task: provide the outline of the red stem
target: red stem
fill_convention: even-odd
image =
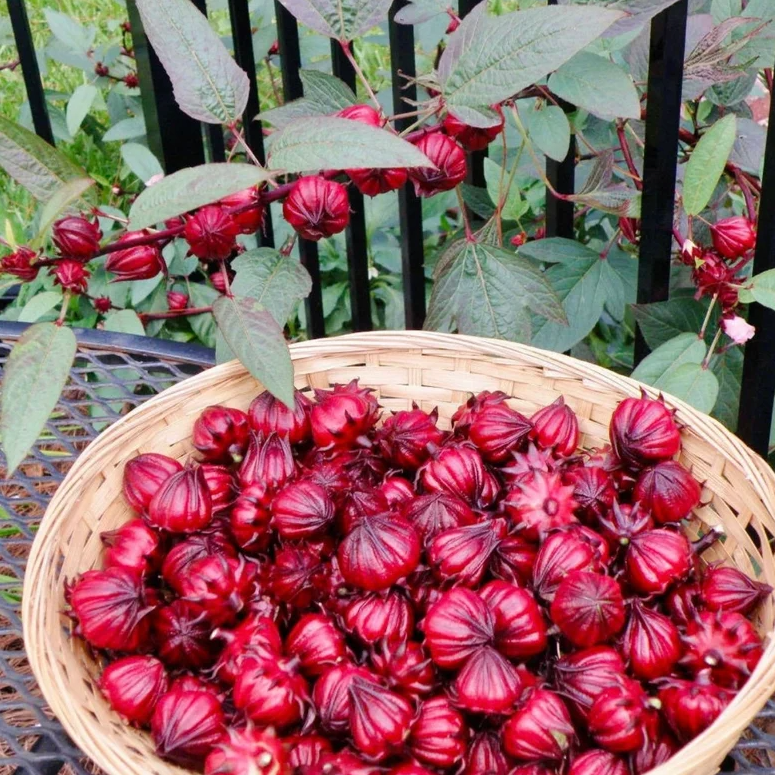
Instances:
[[[161,319],[165,319],[209,313],[212,313],[212,306],[206,306],[197,308],[188,308],[180,310],[171,310],[166,312],[154,313],[138,313],[142,321],[148,321]]]
[[[642,190],[642,181],[633,160],[629,146],[626,139],[624,125],[620,123],[617,127],[617,133],[621,149],[627,166],[633,178],[634,184],[638,190]]]

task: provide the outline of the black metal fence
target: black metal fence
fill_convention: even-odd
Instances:
[[[637,301],[642,304],[668,299],[688,0],[679,0],[651,20],[640,249]],[[149,143],[167,172],[224,158],[224,139],[221,127],[201,124],[182,112],[173,99],[171,83],[146,40],[134,0],[127,0]],[[775,312],[755,303],[750,312],[750,322],[757,327],[756,336],[746,345],[738,430],[742,439],[762,454],[767,454],[775,393]],[[409,185],[398,193],[406,328],[421,328],[425,315],[425,286],[421,205]],[[350,186],[351,219],[346,236],[353,329],[363,331],[372,328],[366,232],[363,196]],[[243,118],[247,141],[259,160],[265,158],[261,125],[253,120],[260,111],[248,0],[228,0],[235,60],[250,77],[250,96]],[[40,137],[54,143],[24,0],[7,0],[35,128]],[[775,132],[767,134],[758,236],[753,267],[756,273],[775,267]],[[299,32],[295,18],[276,0],[275,9],[284,96],[288,100],[303,96]],[[413,87],[403,88],[407,77],[415,74],[414,28],[394,23],[394,16],[407,0],[394,0],[388,19],[394,101],[414,98]],[[313,338],[325,335],[317,243],[300,240],[300,258],[313,279],[313,290],[306,303],[308,332]],[[546,235],[573,238],[574,203],[556,198],[548,191],[546,207]],[[566,159],[560,162],[548,161],[547,174],[555,190],[562,194],[574,193],[575,145],[572,141]],[[331,42],[332,72],[355,89],[355,73],[335,40]],[[483,153],[475,153],[469,159],[469,182],[483,186]],[[649,351],[640,332],[636,332],[635,358],[638,363]],[[273,228],[270,220],[261,238],[263,244],[273,245]],[[474,0],[458,0],[461,17],[476,4]],[[202,11],[207,13],[206,0],[191,0]],[[771,101],[770,122],[775,125],[775,101]]]

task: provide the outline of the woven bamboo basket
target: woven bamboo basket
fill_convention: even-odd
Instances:
[[[69,621],[64,617],[63,581],[101,564],[101,531],[114,529],[132,517],[122,498],[122,473],[125,462],[138,453],[156,451],[184,460],[192,451],[190,439],[193,422],[204,408],[216,403],[245,409],[261,387],[238,362],[232,362],[212,369],[164,391],[111,426],[79,458],[54,497],[35,540],[25,579],[23,613],[26,646],[31,664],[45,698],[76,744],[109,775],[180,775],[186,771],[157,759],[149,736],[123,725],[94,686],[99,668],[82,641],[70,637]],[[292,345],[296,385],[299,389],[324,388],[356,378],[373,389],[386,410],[407,409],[414,400],[426,411],[438,406],[441,424],[449,425],[451,414],[473,391],[502,390],[513,397],[512,406],[528,415],[563,394],[579,417],[584,448],[607,444],[609,418],[620,399],[639,394],[643,385],[595,366],[560,355],[506,342],[432,333],[387,332],[353,335]],[[775,586],[775,568],[770,543],[775,535],[775,476],[767,464],[717,422],[680,401],[667,397],[684,426],[682,460],[704,484],[703,503],[687,530],[692,539],[720,524],[726,536],[704,555],[706,562],[723,561]],[[756,624],[769,641],[756,671],[713,726],[651,775],[711,775],[775,689],[775,641],[770,636],[774,613],[771,599],[760,608]]]

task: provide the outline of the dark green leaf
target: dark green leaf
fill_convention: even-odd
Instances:
[[[67,105],[66,115],[67,119],[67,127],[70,134],[74,136],[77,132],[90,109],[99,92],[97,88],[91,84],[82,84],[75,89]]]
[[[654,350],[670,340],[683,333],[691,333],[696,334],[700,331],[707,309],[707,302],[698,301],[691,298],[675,298],[667,301],[648,304],[632,304],[633,313],[637,322],[650,349]]]
[[[704,358],[707,351],[705,343],[692,333],[681,333],[656,349],[643,360],[632,373],[632,377],[655,387],[667,390],[669,384],[672,388],[672,393],[680,398],[687,399],[686,395],[680,390],[680,385],[688,376],[683,372],[679,373],[678,377],[671,376],[682,366],[688,364],[699,366]]]
[[[28,328],[17,341],[8,358],[3,376],[2,409],[0,419],[0,433],[7,462],[6,476],[10,476],[24,458],[41,433],[67,381],[77,345],[75,336],[69,328],[51,323],[39,323]]]
[[[217,325],[224,338],[225,342],[251,374],[257,379],[275,396],[288,406],[293,406],[293,369],[288,348],[281,329],[268,310],[255,300],[241,297],[220,296],[213,304],[213,311]]]
[[[43,244],[49,228],[62,212],[70,205],[82,198],[86,191],[92,187],[95,181],[89,178],[77,178],[64,183],[44,205],[40,217],[40,227],[38,233],[31,243],[34,248]]]
[[[111,142],[144,137],[146,134],[146,127],[144,118],[140,115],[123,119],[115,124],[106,132],[102,138],[103,142]]]
[[[414,145],[385,130],[347,119],[336,117],[318,117],[298,119],[272,135],[269,148],[268,165],[271,169],[292,173],[324,169],[341,169],[365,167],[378,168],[435,166]]]
[[[310,277],[306,269],[294,257],[282,255],[278,250],[271,248],[261,248],[244,253],[232,262],[232,268],[237,272],[231,288],[238,296],[248,297],[257,301],[270,312],[280,326],[284,326],[297,304],[309,294],[312,286]]]
[[[606,308],[612,316],[619,321],[623,320],[628,306],[635,302],[637,293],[637,277],[638,259],[626,252],[615,247],[608,254],[607,260],[622,282],[622,296],[615,295],[606,300]]]
[[[234,61],[205,16],[188,0],[136,0],[146,34],[172,82],[175,100],[185,113],[201,121],[216,124],[233,124],[243,113],[247,103],[249,88],[248,76]]]
[[[33,133],[0,115],[0,167],[41,202],[46,202],[66,183],[74,179],[87,177],[84,171],[72,162],[63,154]]]
[[[683,203],[687,214],[698,215],[707,205],[722,174],[736,137],[736,118],[734,114],[729,114],[715,123],[702,137],[692,153],[686,168],[683,186]]]
[[[715,374],[709,368],[703,368],[700,364],[689,362],[683,363],[666,375],[660,382],[659,387],[667,393],[682,399],[700,411],[710,413],[714,408],[719,391],[719,383]]]
[[[342,41],[350,41],[362,35],[374,26],[386,20],[392,0],[280,0],[286,9],[305,25],[326,36]]]
[[[544,263],[574,263],[578,261],[591,261],[600,259],[599,253],[584,245],[574,240],[556,237],[529,242],[519,248],[519,255]]]
[[[120,333],[130,334],[140,336],[145,336],[145,331],[143,325],[137,313],[133,310],[126,309],[126,310],[113,311],[106,316],[104,326],[105,330]]]
[[[743,359],[743,352],[741,348],[734,347],[712,359],[711,368],[719,383],[719,393],[713,412],[713,416],[720,421],[730,430],[736,431],[739,406]]]
[[[216,343],[216,325],[212,313],[205,313],[191,316],[187,319],[192,329],[202,343],[207,346],[214,347]],[[215,300],[220,294],[212,287],[199,283],[190,283],[190,298],[192,307],[202,307],[211,306]]]
[[[523,117],[532,142],[536,145],[538,149],[551,158],[561,162],[567,154],[571,135],[568,119],[564,111],[559,107],[554,105],[542,104],[525,113]]]
[[[121,155],[124,161],[129,168],[143,183],[147,183],[151,178],[157,175],[163,174],[162,166],[156,157],[146,146],[136,143],[124,143],[121,147]]]
[[[396,23],[411,25],[419,24],[445,12],[449,4],[444,0],[411,0],[399,9],[394,18]]]
[[[462,183],[461,185],[464,202],[475,214],[484,219],[488,219],[492,217],[495,212],[495,207],[486,189],[476,187],[466,183]]]
[[[439,63],[438,74],[444,100],[453,113],[459,108],[483,108],[505,100],[553,71],[590,43],[623,14],[591,6],[562,6],[535,8],[492,17],[486,15],[486,3],[480,3],[466,17],[451,37]]]
[[[771,309],[775,309],[775,269],[770,269],[755,275],[746,289],[742,290],[740,295],[741,301],[748,303],[755,301]]]
[[[258,167],[246,164],[212,163],[184,169],[165,177],[141,193],[133,203],[129,213],[130,229],[139,230],[190,211],[234,193],[268,180],[268,172]]]
[[[58,291],[49,291],[35,294],[24,306],[21,311],[18,318],[18,322],[25,323],[35,323],[42,317],[59,305],[62,301],[62,293]]]
[[[637,30],[661,11],[677,2],[679,0],[612,0],[605,5],[610,9],[625,12],[622,18],[606,30],[604,37],[610,37]]]

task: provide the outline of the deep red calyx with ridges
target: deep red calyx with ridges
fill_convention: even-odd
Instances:
[[[664,594],[669,586],[686,578],[691,569],[691,548],[689,542],[682,533],[660,528],[639,533],[631,538],[625,558],[625,568],[627,581],[638,593],[646,595],[655,594]]]
[[[376,423],[379,415],[379,405],[369,389],[361,389],[354,380],[347,385],[335,385],[332,390],[316,390],[315,394],[317,401],[312,407],[310,413],[310,420],[313,440],[320,449],[350,449],[358,445]]]
[[[597,646],[588,649],[576,651],[558,659],[554,666],[554,687],[565,695],[581,717],[585,718],[592,704],[598,695],[625,678],[625,666],[621,655],[609,646]]]
[[[406,596],[396,589],[392,589],[385,593],[374,592],[355,599],[347,606],[343,619],[344,627],[366,645],[371,645],[380,642],[387,645],[405,643],[414,629],[414,612]]]
[[[275,662],[280,658],[283,646],[281,635],[275,622],[267,617],[258,615],[251,615],[233,629],[214,629],[211,637],[225,643],[212,672],[219,680],[232,685],[240,672],[244,661],[249,657],[253,660]],[[294,637],[295,629],[288,638],[288,654],[300,657],[303,669],[305,660],[304,656],[309,652],[299,645],[300,637]]]
[[[202,469],[188,467],[166,479],[151,500],[148,507],[147,520],[153,526],[174,533],[191,533],[202,529],[208,525],[212,518],[212,501]]]
[[[259,230],[263,224],[265,209],[260,197],[258,188],[252,187],[233,194],[220,200],[219,204],[231,217],[239,232],[243,234],[252,234]]]
[[[132,656],[122,658],[107,665],[101,676],[98,684],[101,691],[111,706],[126,722],[135,726],[143,727],[149,723],[155,707],[159,699],[168,689],[169,681],[164,665],[157,659],[151,656]]]
[[[633,537],[641,533],[652,530],[654,526],[654,522],[649,512],[638,504],[632,505],[614,500],[612,508],[607,515],[599,517],[597,521],[598,530],[608,543],[611,551],[615,553],[622,546],[627,546]]]
[[[258,481],[243,487],[239,495],[235,500],[229,515],[230,532],[239,547],[246,553],[254,554],[267,548],[270,538],[270,525],[271,521],[270,502],[270,495],[264,482]]]
[[[549,474],[536,471],[530,478],[513,484],[504,501],[505,509],[514,522],[529,540],[537,541],[552,529],[558,528],[578,522],[573,512],[577,505],[573,497],[573,486],[564,486],[558,473]]]
[[[104,554],[104,568],[121,567],[142,577],[146,576],[158,570],[163,558],[163,553],[159,534],[146,525],[142,519],[135,519],[112,531],[107,531],[100,534],[100,538],[105,547]]]
[[[605,690],[594,700],[588,715],[589,733],[599,746],[615,753],[628,753],[636,751],[642,747],[646,739],[646,715],[650,707],[648,696],[637,681],[627,679],[612,687]]]
[[[321,735],[305,734],[300,734],[285,738],[285,742],[288,749],[287,762],[293,773],[299,772],[304,775],[311,771],[306,769],[321,764],[325,755],[332,753],[331,741]]]
[[[282,538],[289,540],[301,540],[324,533],[334,519],[335,513],[334,501],[323,487],[309,480],[300,480],[289,484],[276,495],[271,504],[272,524]]]
[[[476,412],[467,428],[468,439],[477,447],[485,461],[494,464],[503,463],[510,459],[513,452],[521,448],[528,435],[533,429],[532,423],[522,415],[508,406],[505,402],[486,403]]]
[[[191,253],[201,259],[205,260],[222,261],[228,258],[236,248],[236,237],[240,230],[235,220],[229,213],[226,208],[219,205],[208,205],[201,208],[187,219],[183,234]]]
[[[493,731],[484,731],[476,734],[469,745],[465,760],[465,767],[462,775],[506,775],[510,770],[510,766],[503,752],[497,733]]]
[[[211,637],[213,632],[213,625],[208,619],[202,608],[194,603],[179,599],[172,601],[169,605],[154,611],[152,618],[153,642],[159,658],[171,668],[202,669],[213,664],[217,657],[218,645]]]
[[[200,467],[210,494],[212,510],[214,515],[225,510],[232,505],[235,499],[235,482],[231,471],[225,466],[204,463]]]
[[[402,515],[412,523],[425,542],[429,541],[439,534],[448,530],[471,524],[476,520],[474,513],[466,503],[459,499],[444,493],[433,493],[435,494],[417,496],[403,506]]]
[[[478,586],[488,568],[491,558],[501,541],[506,536],[507,528],[504,520],[496,519],[451,529],[438,534],[429,545],[427,552],[428,561],[440,581],[451,582],[472,588]]]
[[[487,469],[478,450],[468,443],[455,443],[441,448],[421,467],[418,474],[419,480],[425,491],[442,493],[461,498],[474,508],[485,508],[493,503],[500,489],[499,483]]]
[[[627,659],[631,671],[639,679],[648,681],[669,675],[682,655],[683,650],[678,629],[668,617],[647,607],[636,598],[631,604],[628,623],[622,638],[622,651]]]
[[[190,297],[184,293],[176,291],[168,291],[166,295],[168,309],[171,311],[181,311],[186,309],[189,305]]]
[[[99,250],[102,233],[96,218],[92,221],[82,216],[67,216],[55,221],[52,228],[52,241],[61,255],[83,261],[90,261]]]
[[[174,474],[183,470],[183,466],[175,459],[156,453],[143,453],[129,460],[124,467],[123,480],[123,490],[124,498],[135,511],[140,514],[145,513],[153,497],[165,481]]]
[[[553,449],[555,454],[566,457],[574,454],[578,445],[579,437],[579,429],[578,420],[572,409],[565,404],[564,398],[561,396],[551,404],[537,411],[530,419],[532,426],[530,435],[539,447]]]
[[[430,197],[439,192],[451,190],[466,178],[467,167],[465,154],[461,146],[451,138],[438,132],[426,134],[413,144],[437,167],[419,167],[410,169],[409,174],[414,184],[416,195],[423,197]]]
[[[418,409],[415,404],[415,409],[396,412],[385,418],[382,426],[377,433],[376,442],[382,454],[397,468],[413,471],[420,467],[428,458],[432,449],[439,446],[445,435],[437,426],[438,412],[437,408],[428,413]]]
[[[259,730],[250,727],[240,730],[228,729],[228,739],[218,744],[205,760],[204,770],[206,775],[283,775],[287,772],[286,765],[286,753],[282,742],[272,730]]]
[[[644,470],[638,478],[633,494],[633,500],[649,511],[657,522],[661,524],[679,521],[689,516],[691,512],[700,502],[701,488],[689,471],[676,461],[664,461],[651,468]]]
[[[40,266],[36,264],[37,254],[36,252],[24,246],[19,246],[16,251],[4,256],[0,260],[0,270],[4,273],[9,274],[24,282],[30,282],[36,279],[39,272]]]
[[[134,281],[152,278],[164,271],[166,266],[160,250],[156,245],[134,245],[121,250],[116,250],[108,255],[105,264],[105,270],[116,275],[115,281]],[[119,238],[114,244],[118,245],[147,235],[143,232],[130,232]]]
[[[522,707],[507,720],[502,731],[503,746],[508,755],[521,761],[543,760],[560,762],[574,739],[575,733],[568,710],[563,701],[556,693],[543,689],[534,689]]]
[[[674,457],[681,447],[680,432],[671,411],[662,400],[653,400],[644,396],[640,398],[628,398],[620,402],[613,414],[609,428],[610,441],[616,456],[628,466],[638,468]]]
[[[296,465],[288,439],[273,432],[265,438],[254,434],[249,441],[246,452],[238,471],[238,480],[243,487],[255,483],[263,485],[267,492],[267,506],[269,496],[281,488],[296,475]]]
[[[504,117],[498,107],[499,121],[491,127],[477,127],[469,126],[452,114],[448,114],[444,120],[443,126],[446,133],[458,141],[467,151],[479,151],[485,148],[503,131],[504,123]]]
[[[283,216],[287,223],[304,239],[316,241],[343,231],[349,223],[350,214],[347,190],[343,184],[317,176],[307,176],[297,180],[283,202]]]
[[[756,232],[753,223],[747,218],[743,216],[733,216],[718,221],[710,225],[711,236],[714,248],[724,257],[731,260],[738,259],[754,247],[756,243]]]
[[[60,286],[64,291],[68,291],[75,295],[86,293],[88,287],[88,283],[91,273],[81,261],[74,259],[60,259],[56,264],[49,269],[49,274],[54,277],[54,283]]]
[[[568,775],[630,775],[630,771],[625,759],[608,751],[597,749],[592,749],[574,758],[568,771]]]
[[[222,464],[240,463],[243,459],[250,437],[250,428],[247,415],[240,410],[221,406],[212,406],[206,408],[196,420],[193,430],[193,444],[206,462]]]
[[[705,570],[700,592],[704,606],[711,611],[721,610],[745,614],[749,613],[773,592],[772,587],[754,580],[736,568],[729,566],[716,566]]]
[[[431,693],[436,686],[437,677],[431,660],[419,642],[405,640],[400,642],[383,642],[375,646],[371,653],[371,661],[375,671],[380,675],[388,687],[412,700],[416,700]]]
[[[511,659],[523,660],[541,653],[547,647],[547,629],[541,610],[530,592],[506,581],[492,581],[481,589],[480,596],[489,607],[494,619],[495,646],[505,656]]]
[[[505,714],[510,712],[521,694],[523,687],[519,675],[511,663],[497,650],[490,646],[484,646],[474,651],[459,671],[450,692],[456,706],[468,712],[491,715]]]
[[[359,677],[365,680],[375,680],[371,673],[364,668],[349,664],[344,664],[328,668],[315,683],[312,697],[313,703],[321,729],[325,732],[335,734],[348,732],[350,723],[350,712],[352,705],[350,688],[354,680]]]
[[[288,407],[268,391],[264,391],[252,401],[248,410],[248,417],[251,428],[257,433],[266,437],[275,432],[282,437],[286,437],[292,445],[300,444],[309,440],[311,436],[309,413],[311,402],[305,395],[298,390],[294,390],[294,405],[292,409]]]
[[[573,469],[564,476],[564,483],[573,486],[573,498],[577,505],[577,514],[587,524],[594,524],[595,520],[607,514],[612,507],[616,496],[616,489],[610,475],[602,466],[586,466]]]
[[[700,673],[695,681],[691,681],[671,678],[659,692],[659,698],[662,704],[662,712],[670,727],[680,740],[687,742],[700,734],[712,724],[733,698],[735,692],[727,690],[712,683],[706,671]]]

